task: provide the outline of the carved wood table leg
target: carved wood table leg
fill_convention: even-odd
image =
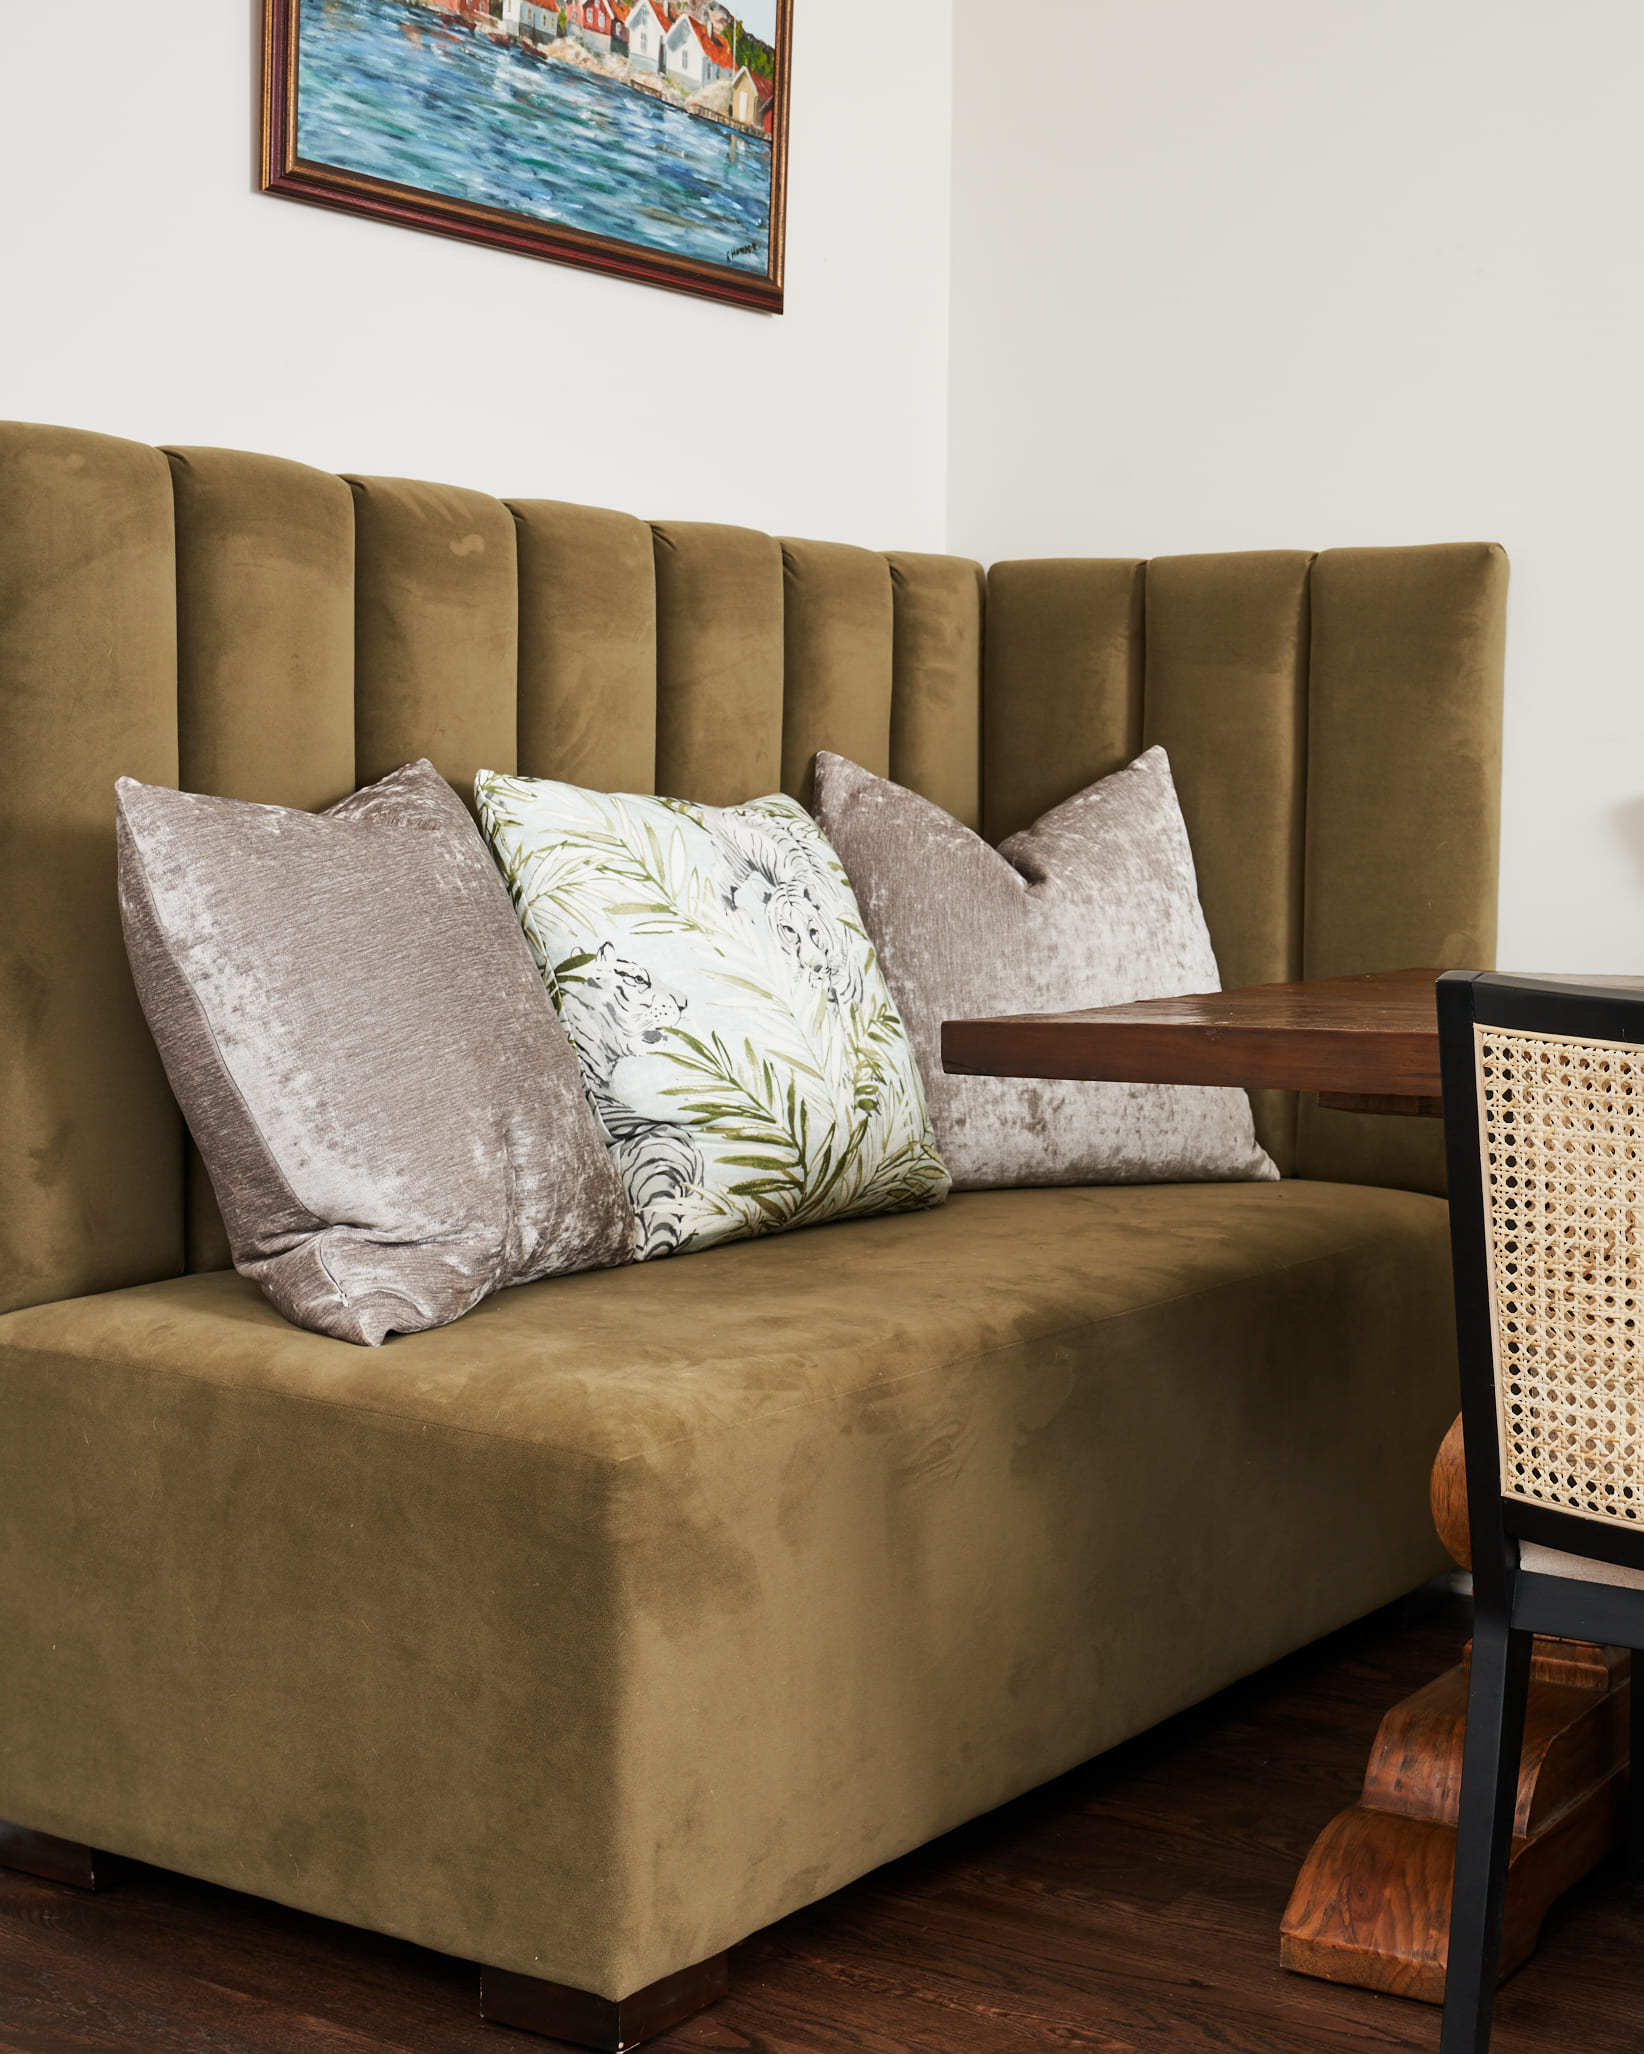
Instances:
[[[481,2017],[609,2054],[622,2054],[667,2030],[728,1993],[728,1957],[723,1953],[660,1980],[618,2001],[519,1973],[488,1968],[481,1971]]]
[[[1443,1995],[1468,1678],[1465,1660],[1387,1712],[1377,1733],[1359,1801],[1326,1826],[1304,1862],[1281,1925],[1280,1964],[1301,1973],[1440,2003]],[[1627,1797],[1630,1683],[1627,1651],[1538,1637],[1535,1643],[1510,1864],[1500,1972],[1504,1980],[1532,1954],[1550,1904],[1622,1841]],[[1469,1566],[1460,1418],[1442,1444],[1432,1475],[1432,1505],[1439,1536],[1461,1567]]]
[[[109,1888],[114,1879],[116,1859],[78,1843],[0,1820],[0,1866],[69,1886],[92,1891]]]

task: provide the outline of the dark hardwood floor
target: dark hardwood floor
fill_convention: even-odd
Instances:
[[[1277,1967],[1278,1921],[1297,1869],[1316,1831],[1355,1794],[1380,1712],[1457,1657],[1468,1626],[1465,1603],[1422,1595],[1322,1642],[1094,1763],[886,1868],[733,1950],[731,1998],[651,2045],[660,2054],[722,2049],[724,2054],[1005,2054],[1035,2046],[1116,2054],[1319,2054],[1437,2048],[1438,2014],[1428,2006],[1291,1977]],[[466,2054],[551,2044],[479,2022],[472,1967],[153,1869],[130,1867],[120,1888],[95,1898],[0,1871],[0,2048],[7,2054],[114,2054]],[[1494,2054],[1619,2054],[1644,2047],[1644,1892],[1630,1892],[1613,1863],[1554,1908],[1540,1953],[1500,1994]]]

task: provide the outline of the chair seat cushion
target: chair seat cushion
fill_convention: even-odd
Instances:
[[[1521,1543],[1520,1566],[1525,1572],[1633,1589],[1644,1590],[1644,1572],[1622,1564],[1583,1556],[1533,1543]]]
[[[1444,1206],[1430,1197],[1290,1182],[973,1193],[939,1211],[850,1223],[509,1290],[455,1325],[364,1350],[287,1325],[247,1282],[221,1272],[17,1312],[0,1321],[0,1697],[0,1816],[615,1998],[707,1955],[896,1854],[1037,1783],[1423,1579],[1441,1560],[1426,1509],[1426,1472],[1455,1402]]]

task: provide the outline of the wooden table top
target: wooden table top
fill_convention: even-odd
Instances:
[[[1440,1109],[1439,1052],[1435,995],[1436,969],[1411,969],[1133,1003],[1079,1012],[946,1021],[941,1031],[944,1069],[959,1074],[1312,1090],[1340,1110],[1437,1113]]]

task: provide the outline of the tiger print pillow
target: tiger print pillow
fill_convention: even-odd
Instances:
[[[671,799],[605,794],[560,783],[481,771],[474,786],[482,822],[539,966],[580,1060],[585,1089],[639,1221],[642,1259],[830,1219],[939,1205],[950,1181],[935,1148],[918,1069],[843,869],[814,821],[783,794],[724,810]]]

